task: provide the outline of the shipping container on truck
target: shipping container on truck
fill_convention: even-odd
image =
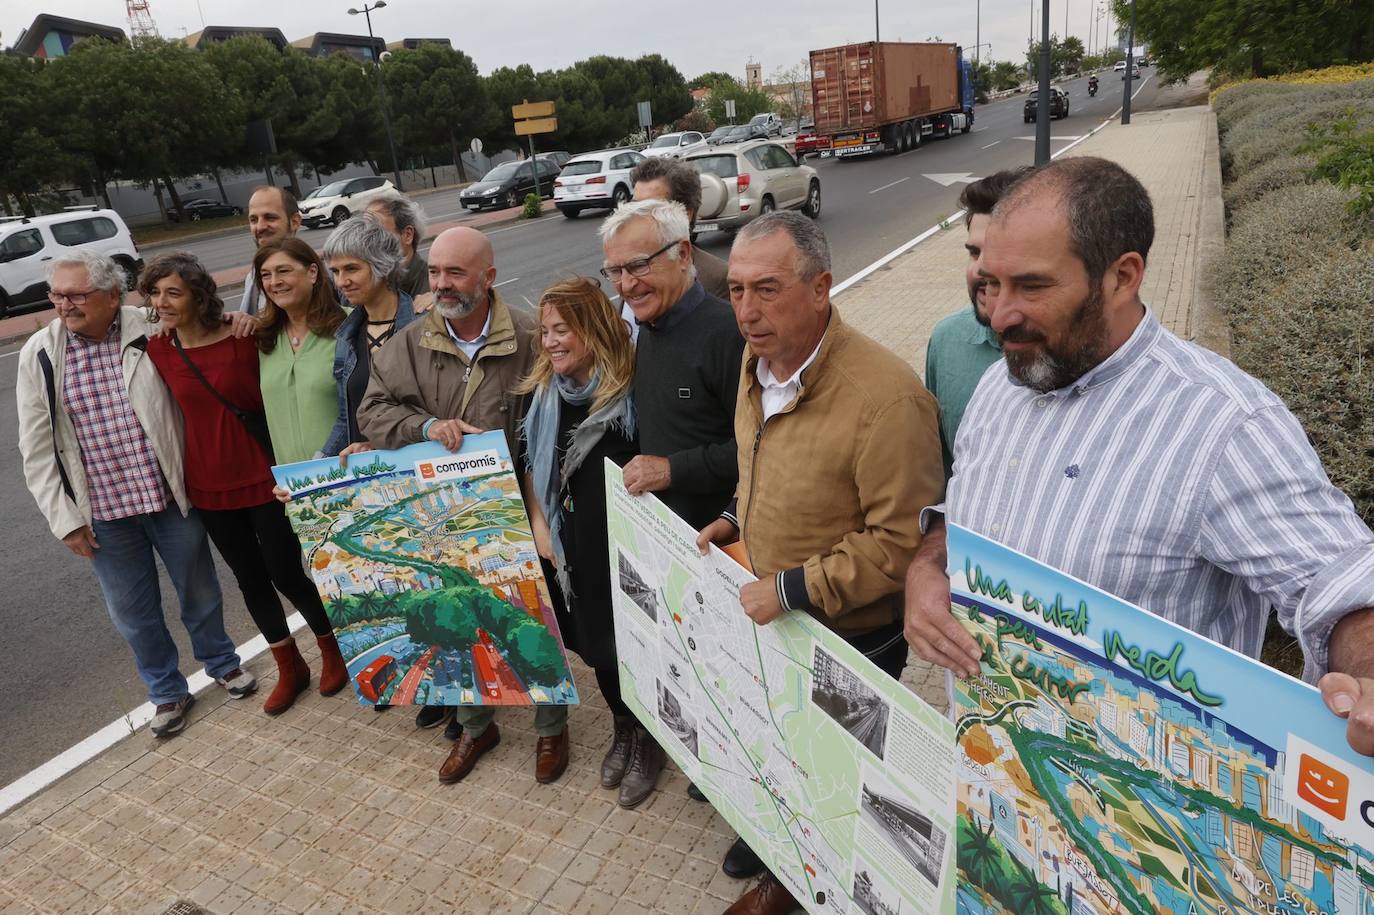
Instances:
[[[972,67],[963,57],[961,47],[951,43],[864,42],[810,51],[815,132],[830,138],[831,149],[821,151],[821,156],[847,157],[880,152],[900,152],[920,146],[924,139],[969,132],[974,122],[974,95]]]

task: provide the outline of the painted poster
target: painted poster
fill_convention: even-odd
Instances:
[[[503,433],[489,432],[465,437],[459,453],[431,441],[394,451],[372,451],[350,456],[344,468],[336,457],[273,467],[277,483],[292,492],[287,511],[335,631],[360,703],[455,705],[576,704],[578,699]]]
[[[959,762],[957,812],[959,913],[1186,915],[1374,915],[1374,763],[1348,748],[1342,723],[1326,710],[1315,689],[965,530],[950,525],[948,542],[953,612],[984,648],[981,676],[953,683]]]
[[[761,628],[744,616],[737,594],[754,577],[719,549],[701,557],[695,545],[696,532],[651,495],[631,497],[618,466],[607,460],[608,532],[616,635],[623,698],[677,764],[813,915],[953,912],[954,900],[954,740],[952,723],[810,616],[792,612]]]

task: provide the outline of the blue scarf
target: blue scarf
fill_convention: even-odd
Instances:
[[[637,418],[633,400],[628,391],[616,400],[593,412],[573,430],[560,472],[556,475],[559,419],[562,404],[585,405],[594,401],[600,380],[594,373],[586,385],[578,387],[571,378],[555,374],[551,382],[533,391],[532,402],[522,425],[522,432],[526,440],[526,465],[534,480],[534,497],[538,499],[549,527],[558,581],[566,600],[574,596],[560,535],[563,522],[560,496],[568,481],[607,431],[615,428],[628,438],[636,433]]]

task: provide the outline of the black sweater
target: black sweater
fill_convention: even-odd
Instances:
[[[733,421],[744,345],[729,304],[706,294],[700,283],[696,283],[655,323],[641,325],[637,344],[634,392],[639,418],[640,450],[645,455],[666,456],[670,459],[671,488],[657,494],[672,510],[698,530],[713,521],[732,498],[739,474]]]

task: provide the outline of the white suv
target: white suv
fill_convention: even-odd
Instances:
[[[701,176],[702,200],[693,231],[734,230],[763,214],[778,209],[797,209],[814,220],[821,212],[821,184],[817,170],[801,164],[776,141],[748,141],[735,145],[715,147],[711,152],[687,158],[686,162],[698,170]]]
[[[579,154],[565,164],[554,183],[554,203],[566,218],[575,218],[582,210],[597,208],[612,210],[631,198],[632,186],[629,172],[646,157],[633,150],[617,149]]]
[[[0,217],[0,317],[16,306],[44,301],[48,289],[45,273],[48,262],[69,250],[84,249],[112,257],[124,272],[126,289],[132,289],[143,266],[143,261],[127,227],[117,212],[91,206],[69,208],[60,214],[31,217]]]
[[[694,131],[666,133],[658,137],[643,153],[646,157],[663,157],[678,158],[704,151],[707,145],[702,133]]]
[[[313,228],[325,225],[338,226],[352,215],[364,211],[372,199],[394,191],[394,186],[389,180],[379,176],[364,177],[339,180],[317,188],[300,201],[299,207],[303,225]]]

